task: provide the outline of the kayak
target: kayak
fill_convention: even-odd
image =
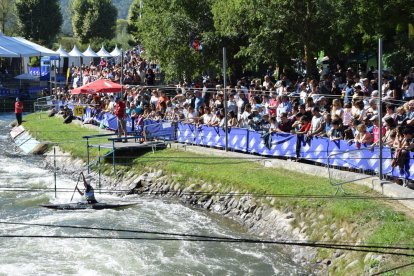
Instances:
[[[91,204],[83,202],[77,202],[79,203],[75,203],[53,204],[42,204],[39,206],[51,209],[62,210],[74,210],[93,209],[98,210],[107,209],[111,209],[124,208],[136,205],[137,203],[118,204],[106,203],[97,203]]]

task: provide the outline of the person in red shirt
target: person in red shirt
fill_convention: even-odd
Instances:
[[[15,106],[15,110],[16,118],[18,125],[21,125],[22,123],[23,106],[23,102],[21,102],[19,98],[16,98]]]
[[[303,116],[302,116],[300,120],[301,124],[300,125],[300,129],[295,133],[298,134],[306,134],[311,129],[311,125],[310,118],[305,115]]]
[[[127,141],[126,120],[126,105],[124,101],[124,100],[117,96],[115,99],[115,103],[116,103],[115,107],[115,111],[114,113],[117,118],[117,134],[120,141],[121,139],[122,134],[123,134],[125,138],[123,142],[124,143],[128,142]]]

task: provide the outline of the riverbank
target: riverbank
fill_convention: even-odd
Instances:
[[[248,156],[244,159],[226,156],[216,157],[183,151],[172,149],[150,153],[143,153],[137,158],[119,159],[117,167],[121,181],[104,183],[115,189],[128,189],[140,194],[180,198],[183,202],[207,209],[232,218],[263,239],[320,241],[358,245],[381,244],[391,245],[400,243],[411,244],[414,239],[412,219],[405,214],[390,207],[388,203],[377,199],[355,199],[340,197],[331,197],[335,190],[331,187],[326,178],[311,176],[280,169],[267,168],[258,162],[252,162],[252,156]],[[409,258],[335,249],[307,249],[303,247],[294,248],[286,246],[286,251],[291,251],[298,262],[306,262],[311,270],[322,271],[327,267],[332,274],[353,274],[374,273],[409,262]],[[59,146],[68,153],[67,160],[79,159],[78,163],[82,167],[86,148],[84,143],[80,138],[85,131],[93,131],[74,124],[68,126],[72,131],[65,131],[66,135],[51,133],[50,129],[60,129],[62,122],[59,118],[48,118],[38,119],[34,116],[29,117],[25,126],[41,140],[59,141]],[[379,195],[369,189],[355,185],[348,185],[347,192],[354,195],[375,197]],[[102,169],[109,175],[111,171],[111,165],[102,163]],[[409,267],[398,271],[403,274],[412,274],[413,270]],[[74,168],[75,161],[68,161],[65,166],[69,170]],[[74,139],[79,139],[76,146],[68,144],[75,144]],[[309,194],[320,196],[311,198]],[[262,197],[265,192],[268,196]]]

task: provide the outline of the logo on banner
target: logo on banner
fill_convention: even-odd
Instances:
[[[84,110],[83,106],[75,106],[74,109],[74,115],[78,117],[82,117],[84,114]]]

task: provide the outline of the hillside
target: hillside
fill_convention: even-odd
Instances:
[[[66,34],[72,34],[71,17],[70,18],[68,3],[72,0],[60,0],[61,6],[61,10],[63,17],[64,21],[62,27],[62,32]],[[126,19],[127,17],[129,8],[131,4],[134,0],[112,0],[113,3],[118,10],[118,18],[121,19]]]

